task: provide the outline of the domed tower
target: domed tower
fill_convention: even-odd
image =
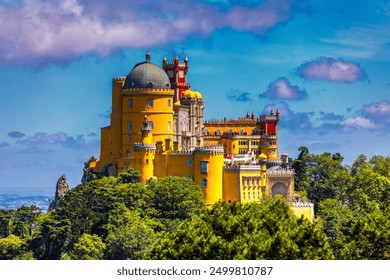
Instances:
[[[135,143],[143,143],[142,132],[144,128],[144,124],[145,116],[147,116],[147,126],[150,131],[151,144],[160,141],[164,141],[168,138],[173,138],[173,103],[174,91],[171,87],[170,79],[166,73],[162,68],[151,62],[151,54],[147,52],[145,61],[135,65],[127,76],[113,79],[112,94],[112,104],[111,125],[102,129],[101,156],[100,161],[96,169],[102,168],[108,164],[114,164],[119,171],[125,167],[134,164],[134,152],[139,150],[139,144],[135,149]]]

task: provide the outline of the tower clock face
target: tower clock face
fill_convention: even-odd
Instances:
[[[184,72],[183,71],[179,71],[179,78],[183,78],[184,76]]]
[[[174,76],[174,72],[172,71],[168,71],[168,76],[169,78],[173,78]]]

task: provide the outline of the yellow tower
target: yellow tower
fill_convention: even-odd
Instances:
[[[218,146],[208,146],[196,147],[194,151],[194,180],[198,185],[202,187],[202,191],[205,197],[206,202],[207,206],[210,206],[216,202],[223,199],[223,175],[224,155],[224,151],[223,146],[216,145]]]
[[[173,139],[173,128],[174,124],[173,117],[174,113],[173,108],[173,103],[174,91],[171,87],[170,81],[165,71],[160,67],[150,62],[150,52],[146,53],[146,61],[135,65],[127,76],[113,79],[112,94],[112,104],[111,123],[109,127],[102,128],[101,156],[99,162],[94,170],[98,172],[108,166],[114,166],[119,173],[124,168],[131,165],[140,171],[144,169],[139,161],[135,162],[135,152],[139,156],[141,145],[148,146],[159,141],[164,141],[168,138]],[[150,143],[146,144],[143,136],[144,122],[145,114],[147,117],[147,128],[150,129],[147,138]],[[145,158],[142,162],[152,164],[152,158]],[[144,173],[150,175],[150,171]]]

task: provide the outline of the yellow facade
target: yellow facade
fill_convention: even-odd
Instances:
[[[193,181],[201,187],[208,207],[220,200],[248,203],[261,200],[263,195],[270,196],[281,194],[289,201],[294,200],[294,172],[289,168],[285,156],[283,162],[279,160],[277,138],[277,123],[279,119],[279,113],[261,116],[255,119],[254,114],[235,120],[228,120],[203,122],[203,100],[200,92],[188,90],[189,84],[180,82],[173,71],[174,64],[165,62],[169,67],[170,77],[160,68],[150,62],[150,54],[147,61],[136,65],[127,77],[119,77],[112,80],[112,109],[110,126],[101,129],[101,156],[94,169],[95,173],[103,172],[110,175],[120,171],[124,168],[131,166],[140,172],[142,182],[146,183],[151,177],[181,176]],[[312,208],[309,204],[302,207],[291,206],[297,215],[313,218]],[[178,91],[179,85],[187,90]],[[179,68],[184,66],[175,61]],[[188,69],[188,60],[185,65]]]

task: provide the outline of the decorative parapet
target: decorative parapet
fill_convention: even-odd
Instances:
[[[308,201],[294,201],[290,202],[290,203],[292,207],[303,208],[314,208],[314,203],[312,203]]]
[[[276,115],[261,115],[260,118],[260,120],[264,122],[265,121],[278,121],[279,119],[280,118]]]
[[[149,93],[154,94],[164,95],[168,95],[170,96],[174,94],[174,90],[169,88],[164,88],[160,89],[156,88],[128,88],[122,90],[122,95],[133,95]]]
[[[267,170],[266,173],[268,177],[270,175],[275,176],[293,176],[295,174],[294,170],[290,169],[279,169],[275,170]]]
[[[224,147],[221,145],[208,145],[210,146],[205,146],[195,147],[194,153],[211,153],[224,154]]]
[[[134,146],[134,151],[155,151],[156,149],[156,145],[154,144],[147,144],[139,143],[135,143]]]
[[[240,165],[232,164],[228,164],[224,165],[224,170],[227,171],[234,171],[232,172],[239,171],[256,171],[260,172],[260,170],[261,166],[256,164],[245,165],[245,164]]]
[[[193,153],[193,151],[186,150],[184,151],[173,151],[172,150],[171,155],[192,155]]]
[[[255,120],[244,118],[240,118],[242,119],[232,120],[228,120],[224,119],[222,120],[209,120],[204,122],[204,123],[209,125],[216,124],[222,125],[231,124],[235,124],[239,125],[244,124],[248,124],[250,125],[257,124],[257,121]]]

